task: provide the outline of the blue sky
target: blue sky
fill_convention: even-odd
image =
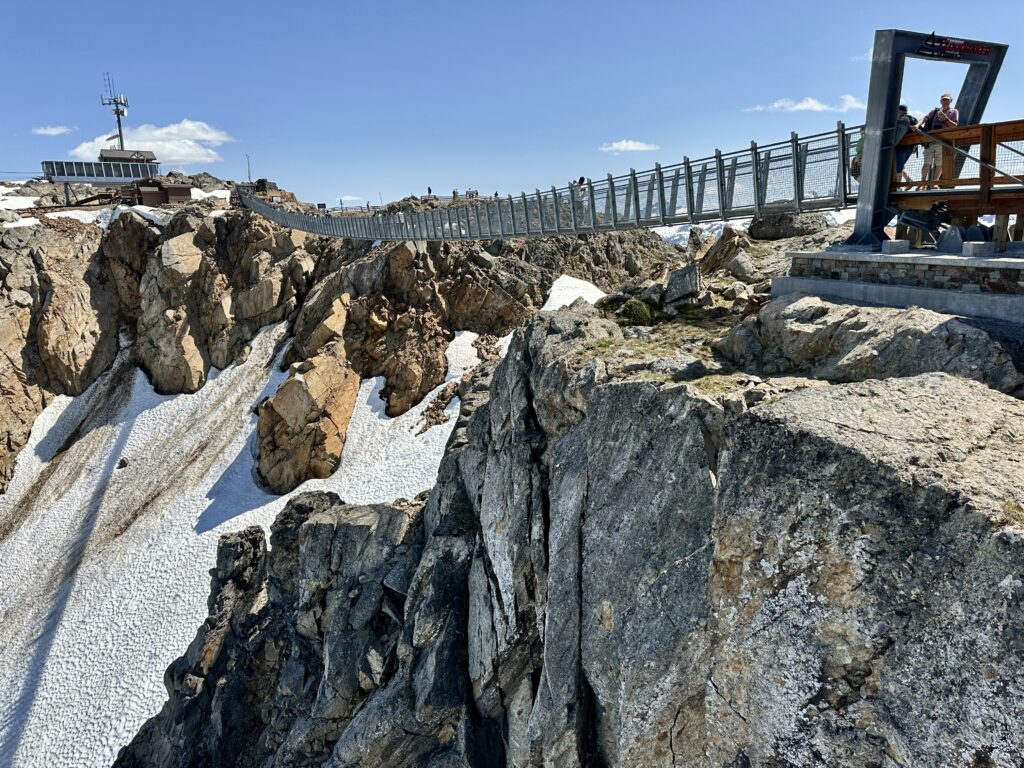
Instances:
[[[1024,64],[1024,2],[987,3],[964,15],[962,3],[910,0],[837,4],[817,2],[533,2],[226,2],[135,3],[129,8],[53,1],[11,4],[4,11],[3,68],[8,98],[0,117],[0,172],[36,172],[42,159],[91,158],[114,126],[109,110],[98,104],[105,70],[132,102],[127,123],[140,146],[160,142],[165,169],[206,170],[223,178],[244,179],[248,153],[254,175],[272,178],[304,199],[335,204],[342,195],[375,202],[417,193],[476,187],[487,195],[560,185],[581,175],[595,177],[745,146],[753,139],[763,143],[832,129],[839,118],[852,125],[863,121],[873,29],[895,27],[944,34],[1009,43],[1010,49],[985,119],[994,121],[1021,117]],[[913,110],[930,108],[942,90],[956,90],[963,76],[958,64],[910,62],[903,91]],[[659,147],[655,150],[608,152],[623,141]]]

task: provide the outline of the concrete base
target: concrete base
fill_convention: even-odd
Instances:
[[[795,293],[801,293],[829,298],[896,307],[916,306],[947,314],[975,317],[993,318],[1024,325],[1024,294],[1010,295],[913,287],[909,286],[834,280],[806,277],[773,277],[771,292],[773,297]]]

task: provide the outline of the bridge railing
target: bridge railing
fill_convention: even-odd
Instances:
[[[934,131],[930,134],[908,133],[900,142],[899,147],[922,147],[932,143],[937,144],[941,157],[941,174],[939,179],[927,182],[927,188],[933,190],[959,190],[963,192],[978,190],[981,198],[989,201],[993,187],[1020,187],[1024,174],[1024,119],[997,123],[968,125]],[[894,178],[892,188],[893,193],[904,192],[920,186],[924,153],[919,151],[909,158],[904,168],[911,181]]]
[[[712,156],[620,175],[521,194],[467,200],[465,205],[452,205],[415,212],[336,217],[287,211],[239,191],[242,204],[279,224],[317,234],[371,240],[419,239],[432,240],[479,239],[577,234],[750,217],[762,212],[819,210],[845,207],[856,199],[857,183],[850,173],[850,158],[860,127],[848,128],[840,121],[834,131],[802,137],[792,133],[789,140],[727,153],[717,152]]]

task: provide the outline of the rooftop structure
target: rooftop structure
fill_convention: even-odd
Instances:
[[[117,124],[117,133],[108,138],[118,140],[118,147],[102,149],[99,154],[99,162],[59,161],[43,161],[42,166],[43,175],[52,183],[83,183],[106,186],[130,184],[160,175],[160,165],[152,151],[131,149],[125,149],[122,118],[127,116],[128,98],[122,94],[115,94],[112,80],[107,72],[104,78],[108,94],[101,97],[101,105],[112,105]],[[67,187],[64,195],[70,203]]]

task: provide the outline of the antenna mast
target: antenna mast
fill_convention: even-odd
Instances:
[[[122,117],[127,116],[129,103],[127,96],[120,94],[115,94],[114,88],[114,84],[109,72],[104,73],[104,82],[107,92],[106,96],[101,95],[101,104],[107,106],[113,106],[113,114],[115,115],[117,123],[117,135],[120,150],[125,150],[122,123]]]

